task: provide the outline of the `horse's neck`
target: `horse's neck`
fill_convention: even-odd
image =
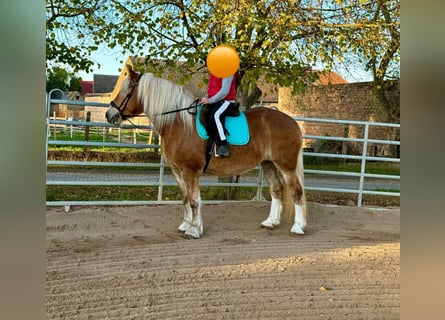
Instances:
[[[173,121],[165,124],[156,128],[163,141],[163,143],[167,143],[171,141],[178,141],[182,139],[190,139],[193,134],[197,135],[195,127],[190,128],[183,122],[179,114],[175,114]],[[188,112],[186,111],[180,111],[183,112]]]
[[[181,130],[181,132],[189,132],[193,130],[193,121],[192,116],[186,113],[188,111],[174,111],[188,107],[192,103],[193,99],[186,90],[182,87],[169,80],[154,77],[153,75],[148,76],[144,83],[146,85],[143,96],[143,101],[145,112],[161,136],[169,136],[171,131]],[[147,103],[145,103],[145,99],[147,99]]]

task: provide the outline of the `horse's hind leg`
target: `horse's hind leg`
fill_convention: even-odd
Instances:
[[[269,161],[264,161],[261,165],[263,169],[264,176],[268,182],[271,196],[271,205],[269,215],[266,220],[261,223],[262,226],[268,228],[273,228],[280,224],[281,214],[283,208],[282,203],[281,197],[283,190],[283,186],[279,179],[277,171],[273,163]]]
[[[296,176],[297,174],[297,180],[299,187],[297,187],[296,198],[294,198],[295,206],[295,211],[294,224],[292,228],[291,227],[291,232],[299,234],[303,234],[307,223],[307,217],[306,198],[304,188],[304,176],[303,155],[303,151],[301,148],[298,158]]]
[[[281,171],[286,184],[290,191],[294,204],[295,211],[294,222],[292,227],[290,231],[296,234],[304,234],[304,229],[306,226],[306,200],[304,190],[304,177],[303,160],[302,151],[300,151],[298,156],[297,169],[290,171]]]

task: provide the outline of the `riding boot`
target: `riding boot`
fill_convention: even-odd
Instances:
[[[220,145],[216,151],[215,155],[216,157],[220,157],[221,156],[226,157],[230,156],[230,154],[229,145],[227,141],[222,141]]]

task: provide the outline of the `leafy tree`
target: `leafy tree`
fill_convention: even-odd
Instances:
[[[81,93],[82,93],[82,78],[80,77],[73,76],[70,78],[69,87],[70,91],[77,91]]]
[[[376,101],[375,105],[387,114],[389,121],[397,121],[399,117],[399,104],[388,100],[384,90],[399,84],[387,80],[396,80],[400,78],[400,67],[399,63],[400,55],[400,1],[385,1],[381,0],[373,1],[342,0],[336,2],[341,10],[341,15],[331,15],[330,23],[344,26],[341,31],[330,35],[324,40],[334,39],[335,42],[331,54],[336,55],[335,51],[340,50],[347,53],[348,58],[353,58],[370,72],[374,80],[374,90]],[[345,57],[337,54],[341,62]],[[329,43],[324,43],[323,47],[329,47]]]
[[[399,0],[241,0],[95,0],[91,1],[75,0],[47,0],[47,60],[62,63],[70,63],[75,70],[88,70],[93,63],[88,59],[89,54],[105,42],[109,48],[122,47],[127,53],[145,57],[144,69],[160,73],[173,70],[185,80],[194,72],[204,72],[203,62],[208,52],[218,44],[225,43],[234,46],[240,55],[241,61],[240,72],[242,77],[241,92],[244,104],[258,93],[256,85],[260,79],[280,85],[292,87],[294,94],[313,81],[317,74],[310,70],[320,65],[327,71],[355,55],[360,63],[368,66],[376,80],[388,78],[398,66],[400,20],[399,15],[400,7]]]
[[[98,39],[88,40],[89,36],[97,37],[100,33],[99,28],[99,24],[105,24],[104,16],[105,12],[102,8],[102,4],[109,1],[97,0],[82,1],[80,0],[46,0],[46,50],[47,68],[49,63],[63,65],[69,65],[73,68],[74,72],[81,71],[89,71],[94,64],[88,57],[93,51],[98,49]]]
[[[68,73],[65,69],[56,67],[56,68],[47,71],[46,90],[48,92],[56,88],[61,90],[65,92],[68,91]]]
[[[47,70],[46,91],[48,92],[55,88],[62,90],[63,92],[72,91],[77,91],[82,92],[81,82],[83,80],[79,77],[77,77],[73,74],[68,72],[65,68],[55,67],[54,68]]]

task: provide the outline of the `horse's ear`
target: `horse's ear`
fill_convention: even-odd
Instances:
[[[138,76],[137,72],[134,71],[132,66],[130,64],[126,64],[126,67],[128,71],[129,77],[130,79],[134,79],[134,78],[138,77]]]

